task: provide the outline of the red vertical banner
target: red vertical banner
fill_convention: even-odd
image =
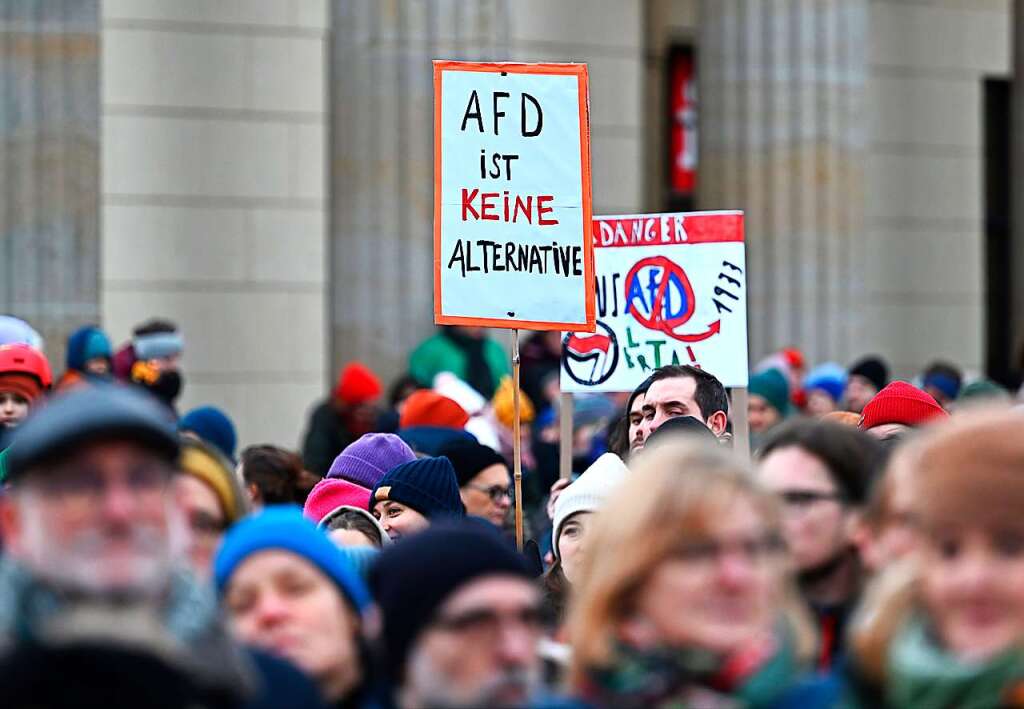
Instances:
[[[674,52],[670,55],[670,98],[669,102],[671,125],[670,145],[671,155],[670,184],[672,193],[676,196],[692,196],[696,189],[698,158],[698,125],[697,80],[695,60],[693,52],[687,49]]]

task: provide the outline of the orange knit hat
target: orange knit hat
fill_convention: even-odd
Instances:
[[[469,415],[458,403],[447,397],[430,390],[418,390],[407,398],[402,409],[399,424],[400,428],[406,428],[418,426],[429,426],[462,429],[469,420]]]

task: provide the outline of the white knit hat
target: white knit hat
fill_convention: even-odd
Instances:
[[[574,514],[581,512],[594,512],[599,510],[615,488],[627,478],[629,472],[622,460],[614,453],[605,453],[598,458],[586,471],[563,491],[556,501],[554,514],[552,547],[556,558],[560,558],[558,540],[562,526]]]

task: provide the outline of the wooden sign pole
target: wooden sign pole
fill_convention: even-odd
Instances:
[[[559,448],[560,460],[559,474],[562,479],[570,480],[572,473],[573,443],[573,429],[574,399],[572,393],[562,393],[560,401],[560,444]]]
[[[512,329],[513,401],[513,463],[515,510],[515,532],[517,548],[522,552],[524,545],[521,452],[520,388],[520,362],[518,329]]]
[[[748,392],[745,386],[732,389],[733,448],[745,460],[750,460],[751,456],[749,437],[748,410]]]

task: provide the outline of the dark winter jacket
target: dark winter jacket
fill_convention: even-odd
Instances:
[[[310,418],[302,449],[303,464],[306,469],[322,477],[326,475],[336,457],[356,438],[347,428],[343,418],[329,399],[325,400],[315,408]]]

